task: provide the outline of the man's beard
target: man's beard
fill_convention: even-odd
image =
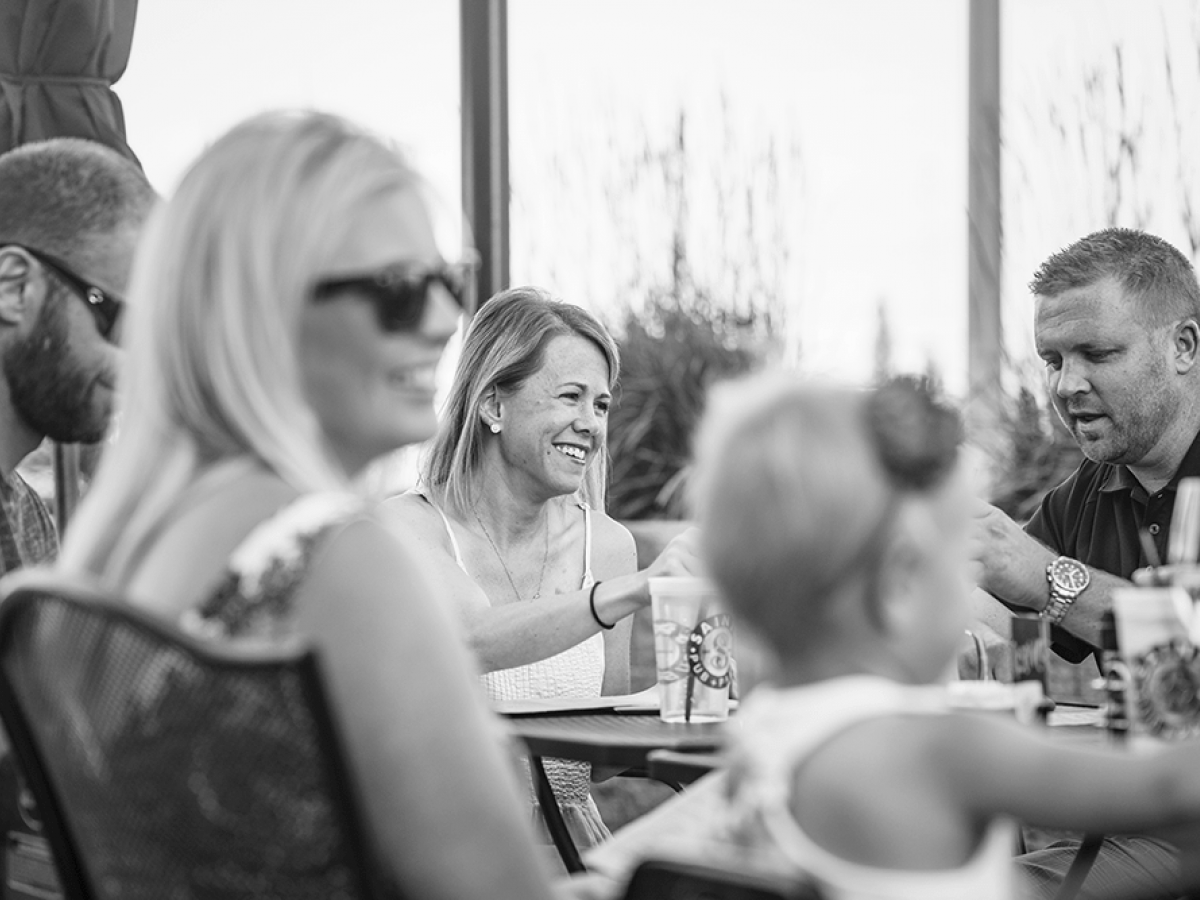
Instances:
[[[60,443],[96,443],[105,437],[109,421],[109,407],[93,405],[93,394],[97,385],[96,373],[83,371],[73,357],[68,334],[68,324],[63,307],[66,298],[59,292],[57,296],[48,295],[35,325],[30,333],[10,346],[2,361],[3,373],[7,381],[12,402],[17,412],[28,426]]]

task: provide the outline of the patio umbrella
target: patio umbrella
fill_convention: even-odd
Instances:
[[[0,0],[0,152],[28,142],[54,137],[70,136],[93,139],[136,159],[126,142],[123,109],[111,86],[121,77],[128,63],[138,0]]]

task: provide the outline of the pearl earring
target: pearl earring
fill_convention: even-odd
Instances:
[[[497,434],[501,431],[501,427],[499,423],[494,422],[490,424],[490,429],[493,434]]]

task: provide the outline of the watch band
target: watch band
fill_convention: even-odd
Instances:
[[[1060,625],[1075,599],[1076,595],[1063,593],[1052,586],[1048,604],[1040,611],[1040,615],[1054,625]]]

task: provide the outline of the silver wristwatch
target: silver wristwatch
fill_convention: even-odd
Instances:
[[[1075,600],[1090,584],[1090,573],[1086,566],[1074,559],[1064,556],[1059,556],[1048,565],[1046,571],[1050,593],[1049,602],[1041,611],[1041,616],[1053,624],[1060,624]]]

